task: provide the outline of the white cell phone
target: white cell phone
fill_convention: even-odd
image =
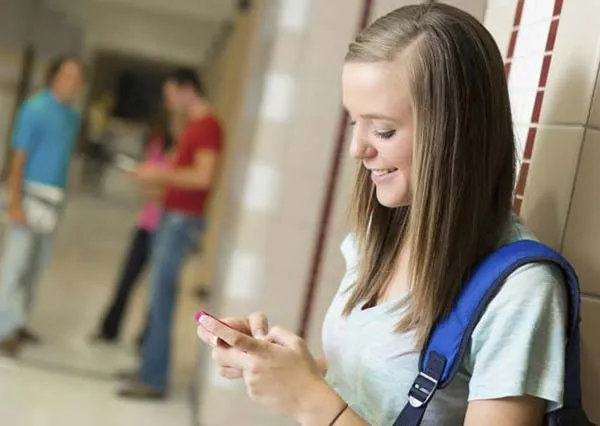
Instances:
[[[125,172],[129,173],[135,170],[138,165],[138,162],[132,158],[126,155],[122,154],[117,154],[114,160],[114,164],[116,168]]]

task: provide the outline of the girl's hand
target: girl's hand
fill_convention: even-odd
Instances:
[[[141,187],[140,190],[141,195],[143,199],[147,202],[158,202],[164,198],[164,190],[161,188],[151,188]]]
[[[207,331],[216,336],[224,343],[216,346],[213,350],[213,357],[219,366],[225,366],[242,371],[248,394],[251,399],[273,410],[293,418],[303,424],[323,424],[331,420],[343,405],[343,401],[327,386],[316,363],[303,340],[289,331],[277,327],[272,329],[265,339],[256,339],[246,334],[229,328],[207,317],[203,317],[201,324]]]
[[[245,335],[260,339],[266,337],[269,326],[266,315],[259,313],[252,313],[249,317],[227,318],[220,320],[235,330]],[[232,348],[217,337],[201,324],[197,327],[197,333],[200,339],[205,343],[214,347],[219,347],[221,352],[229,352]],[[213,357],[219,369],[219,373],[224,377],[230,379],[241,379],[243,375],[242,369],[233,367],[227,363],[215,358],[217,352],[213,351]]]
[[[140,185],[145,186],[160,186],[164,184],[164,180],[165,172],[162,168],[147,164],[142,164],[133,171],[132,176],[138,181]]]

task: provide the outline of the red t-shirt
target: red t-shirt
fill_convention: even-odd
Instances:
[[[191,167],[194,163],[194,158],[198,151],[208,150],[219,152],[222,148],[223,131],[217,118],[212,115],[207,115],[190,122],[185,128],[177,145],[175,154],[172,163],[173,169]],[[187,214],[200,216],[204,215],[207,201],[210,191],[209,189],[199,190],[191,190],[172,187],[167,187],[165,195],[165,205],[166,209],[184,213]]]

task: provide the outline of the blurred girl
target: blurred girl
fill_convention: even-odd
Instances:
[[[106,342],[114,342],[118,339],[126,309],[128,305],[132,291],[149,261],[153,234],[157,228],[161,217],[160,207],[156,200],[160,197],[160,193],[147,197],[141,210],[133,233],[129,249],[121,269],[121,273],[116,285],[114,294],[111,303],[108,307],[100,323],[98,331],[94,337],[98,340]],[[175,125],[177,120],[167,120],[167,114],[163,113],[159,119],[158,124],[151,132],[147,145],[145,163],[157,165],[168,168],[170,151],[174,144],[177,130]],[[148,321],[138,338],[138,345],[141,345]]]

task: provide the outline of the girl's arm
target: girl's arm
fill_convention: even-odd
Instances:
[[[328,367],[327,360],[323,357],[317,357],[319,358],[315,358],[315,360],[318,366],[322,376],[325,376],[327,373]]]
[[[319,389],[313,388],[310,394],[311,399],[296,419],[302,426],[371,426],[348,406],[342,398],[323,382],[322,382]]]
[[[464,426],[477,426],[485,424],[487,426],[537,426],[542,425],[546,405],[545,401],[539,398],[527,396],[489,400],[481,400],[471,401],[468,405]]]

